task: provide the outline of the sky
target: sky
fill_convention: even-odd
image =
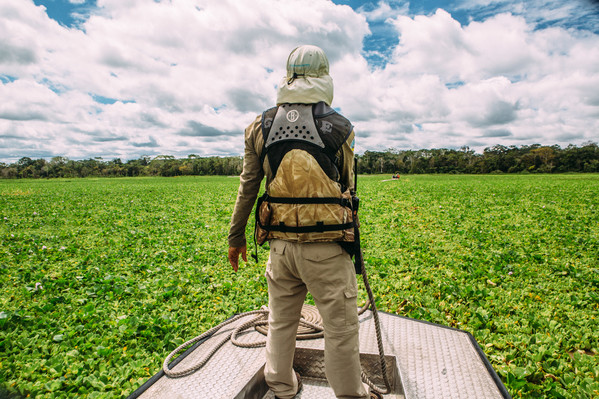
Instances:
[[[12,163],[23,157],[51,159],[57,155],[77,160],[93,158],[129,160],[160,155],[235,156],[243,154],[243,130],[265,110],[275,105],[277,85],[285,73],[286,56],[298,45],[313,44],[325,49],[335,87],[333,107],[351,120],[356,130],[356,152],[467,147],[479,153],[495,145],[579,145],[599,141],[599,2],[590,0],[385,0],[377,1],[321,0],[1,0],[0,5],[0,162]]]

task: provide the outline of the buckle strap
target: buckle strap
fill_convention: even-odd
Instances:
[[[320,232],[335,231],[348,229],[354,227],[354,221],[350,222],[341,224],[337,224],[325,225],[324,222],[319,222],[315,225],[307,226],[287,226],[282,222],[278,225],[270,225],[264,226],[258,220],[258,223],[263,230],[269,231],[276,231],[286,233],[305,233]]]
[[[272,197],[265,193],[263,200],[273,203],[292,204],[337,204],[345,207],[352,208],[352,201],[346,198],[328,197]]]

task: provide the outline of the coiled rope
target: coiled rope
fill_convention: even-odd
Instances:
[[[266,336],[268,329],[268,308],[264,306],[260,309],[239,314],[212,328],[200,335],[182,344],[169,354],[163,363],[163,370],[166,376],[173,378],[179,378],[193,373],[203,367],[214,354],[229,340],[236,346],[246,348],[255,348],[265,346],[266,341],[250,342],[242,342],[237,339],[240,334],[252,328]],[[240,319],[252,315],[257,316],[239,326],[230,333],[225,335],[204,357],[188,368],[180,370],[172,370],[168,368],[172,358],[184,349],[202,340],[211,336],[224,327]],[[379,387],[372,382],[362,370],[361,379],[373,390],[382,394],[387,394],[391,392],[391,385],[388,378],[379,320],[373,293],[370,287],[363,261],[361,265],[363,281],[368,295],[368,300],[358,312],[360,316],[370,308],[372,312],[375,325],[375,330],[380,360],[381,373],[386,388]],[[315,339],[324,337],[324,329],[321,317],[316,307],[312,305],[304,304],[302,308],[301,316],[296,339]]]

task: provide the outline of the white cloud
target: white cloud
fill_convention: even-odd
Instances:
[[[31,1],[13,0],[0,5],[0,32],[9,39],[0,49],[0,74],[18,80],[0,87],[2,99],[11,99],[10,104],[0,107],[0,141],[5,145],[0,158],[19,157],[27,139],[45,140],[52,153],[73,157],[92,156],[97,152],[127,158],[136,157],[147,149],[175,155],[229,153],[239,153],[243,147],[242,133],[245,126],[262,110],[275,102],[275,86],[284,72],[286,57],[293,47],[305,43],[312,43],[325,48],[332,62],[349,53],[360,53],[362,37],[368,29],[364,18],[346,7],[319,0],[275,2],[265,0],[252,3],[216,0],[202,2],[200,7],[192,0],[165,2],[99,0],[97,11],[81,26],[82,30],[64,28],[46,16],[44,7],[35,7]],[[210,137],[200,134],[184,136],[180,132],[189,132],[189,126],[204,126],[204,131],[223,132],[222,137]],[[44,103],[32,101],[31,97],[39,91],[52,98]],[[57,124],[61,124],[62,140],[53,140]],[[33,121],[43,134],[30,137]],[[111,104],[95,103],[94,98],[106,98]],[[14,136],[24,139],[7,142],[4,138]],[[29,85],[25,90],[13,89],[19,85]],[[239,140],[231,140],[232,131],[239,136]]]
[[[384,22],[390,19],[395,18],[400,15],[407,15],[409,12],[409,2],[397,1],[390,0],[392,1],[379,1],[375,8],[367,9],[365,5],[359,8],[358,12],[366,17],[369,22]]]
[[[361,151],[368,149],[384,149],[396,143],[402,148],[459,147],[466,144],[479,150],[495,144],[580,144],[585,141],[596,140],[599,122],[595,116],[599,110],[599,76],[595,67],[599,61],[599,36],[556,28],[534,30],[523,18],[509,14],[501,14],[482,22],[475,22],[463,27],[442,9],[433,15],[409,17],[400,16],[394,20],[400,39],[392,60],[385,68],[368,73],[366,65],[345,72],[354,87],[366,96],[352,97],[350,90],[344,93],[342,108],[350,115],[358,116],[356,127],[369,133],[357,147]]]
[[[432,15],[407,17],[398,3],[379,2],[377,8],[363,14],[325,0],[309,0],[240,2],[231,0],[173,0],[169,2],[98,0],[98,9],[77,29],[64,27],[47,17],[44,7],[36,7],[31,0],[7,0],[0,5],[0,59],[0,105],[0,160],[13,162],[21,156],[116,157],[130,159],[145,155],[169,154],[177,156],[241,154],[243,145],[242,130],[264,109],[274,105],[277,84],[284,71],[287,54],[297,45],[309,43],[323,47],[329,56],[335,87],[334,104],[356,124],[358,152],[369,149],[454,147],[535,142],[564,145],[596,139],[599,104],[599,76],[596,71],[599,54],[599,36],[557,28],[537,30],[523,17],[505,13],[463,27],[442,9]],[[387,12],[400,40],[387,66],[373,69],[361,55],[363,40],[370,32],[366,19],[381,20]]]

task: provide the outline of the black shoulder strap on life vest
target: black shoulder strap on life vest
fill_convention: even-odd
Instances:
[[[260,156],[260,165],[262,165],[266,156],[265,145],[267,143],[267,139],[271,129],[273,121],[279,107],[273,107],[263,112],[261,120],[261,127],[263,139],[263,143],[262,150]]]
[[[353,130],[353,126],[351,125],[350,121],[338,113],[324,102],[320,102],[314,105],[313,110],[315,121],[325,144],[325,149],[335,151],[330,155],[333,159],[345,141],[346,141]]]

